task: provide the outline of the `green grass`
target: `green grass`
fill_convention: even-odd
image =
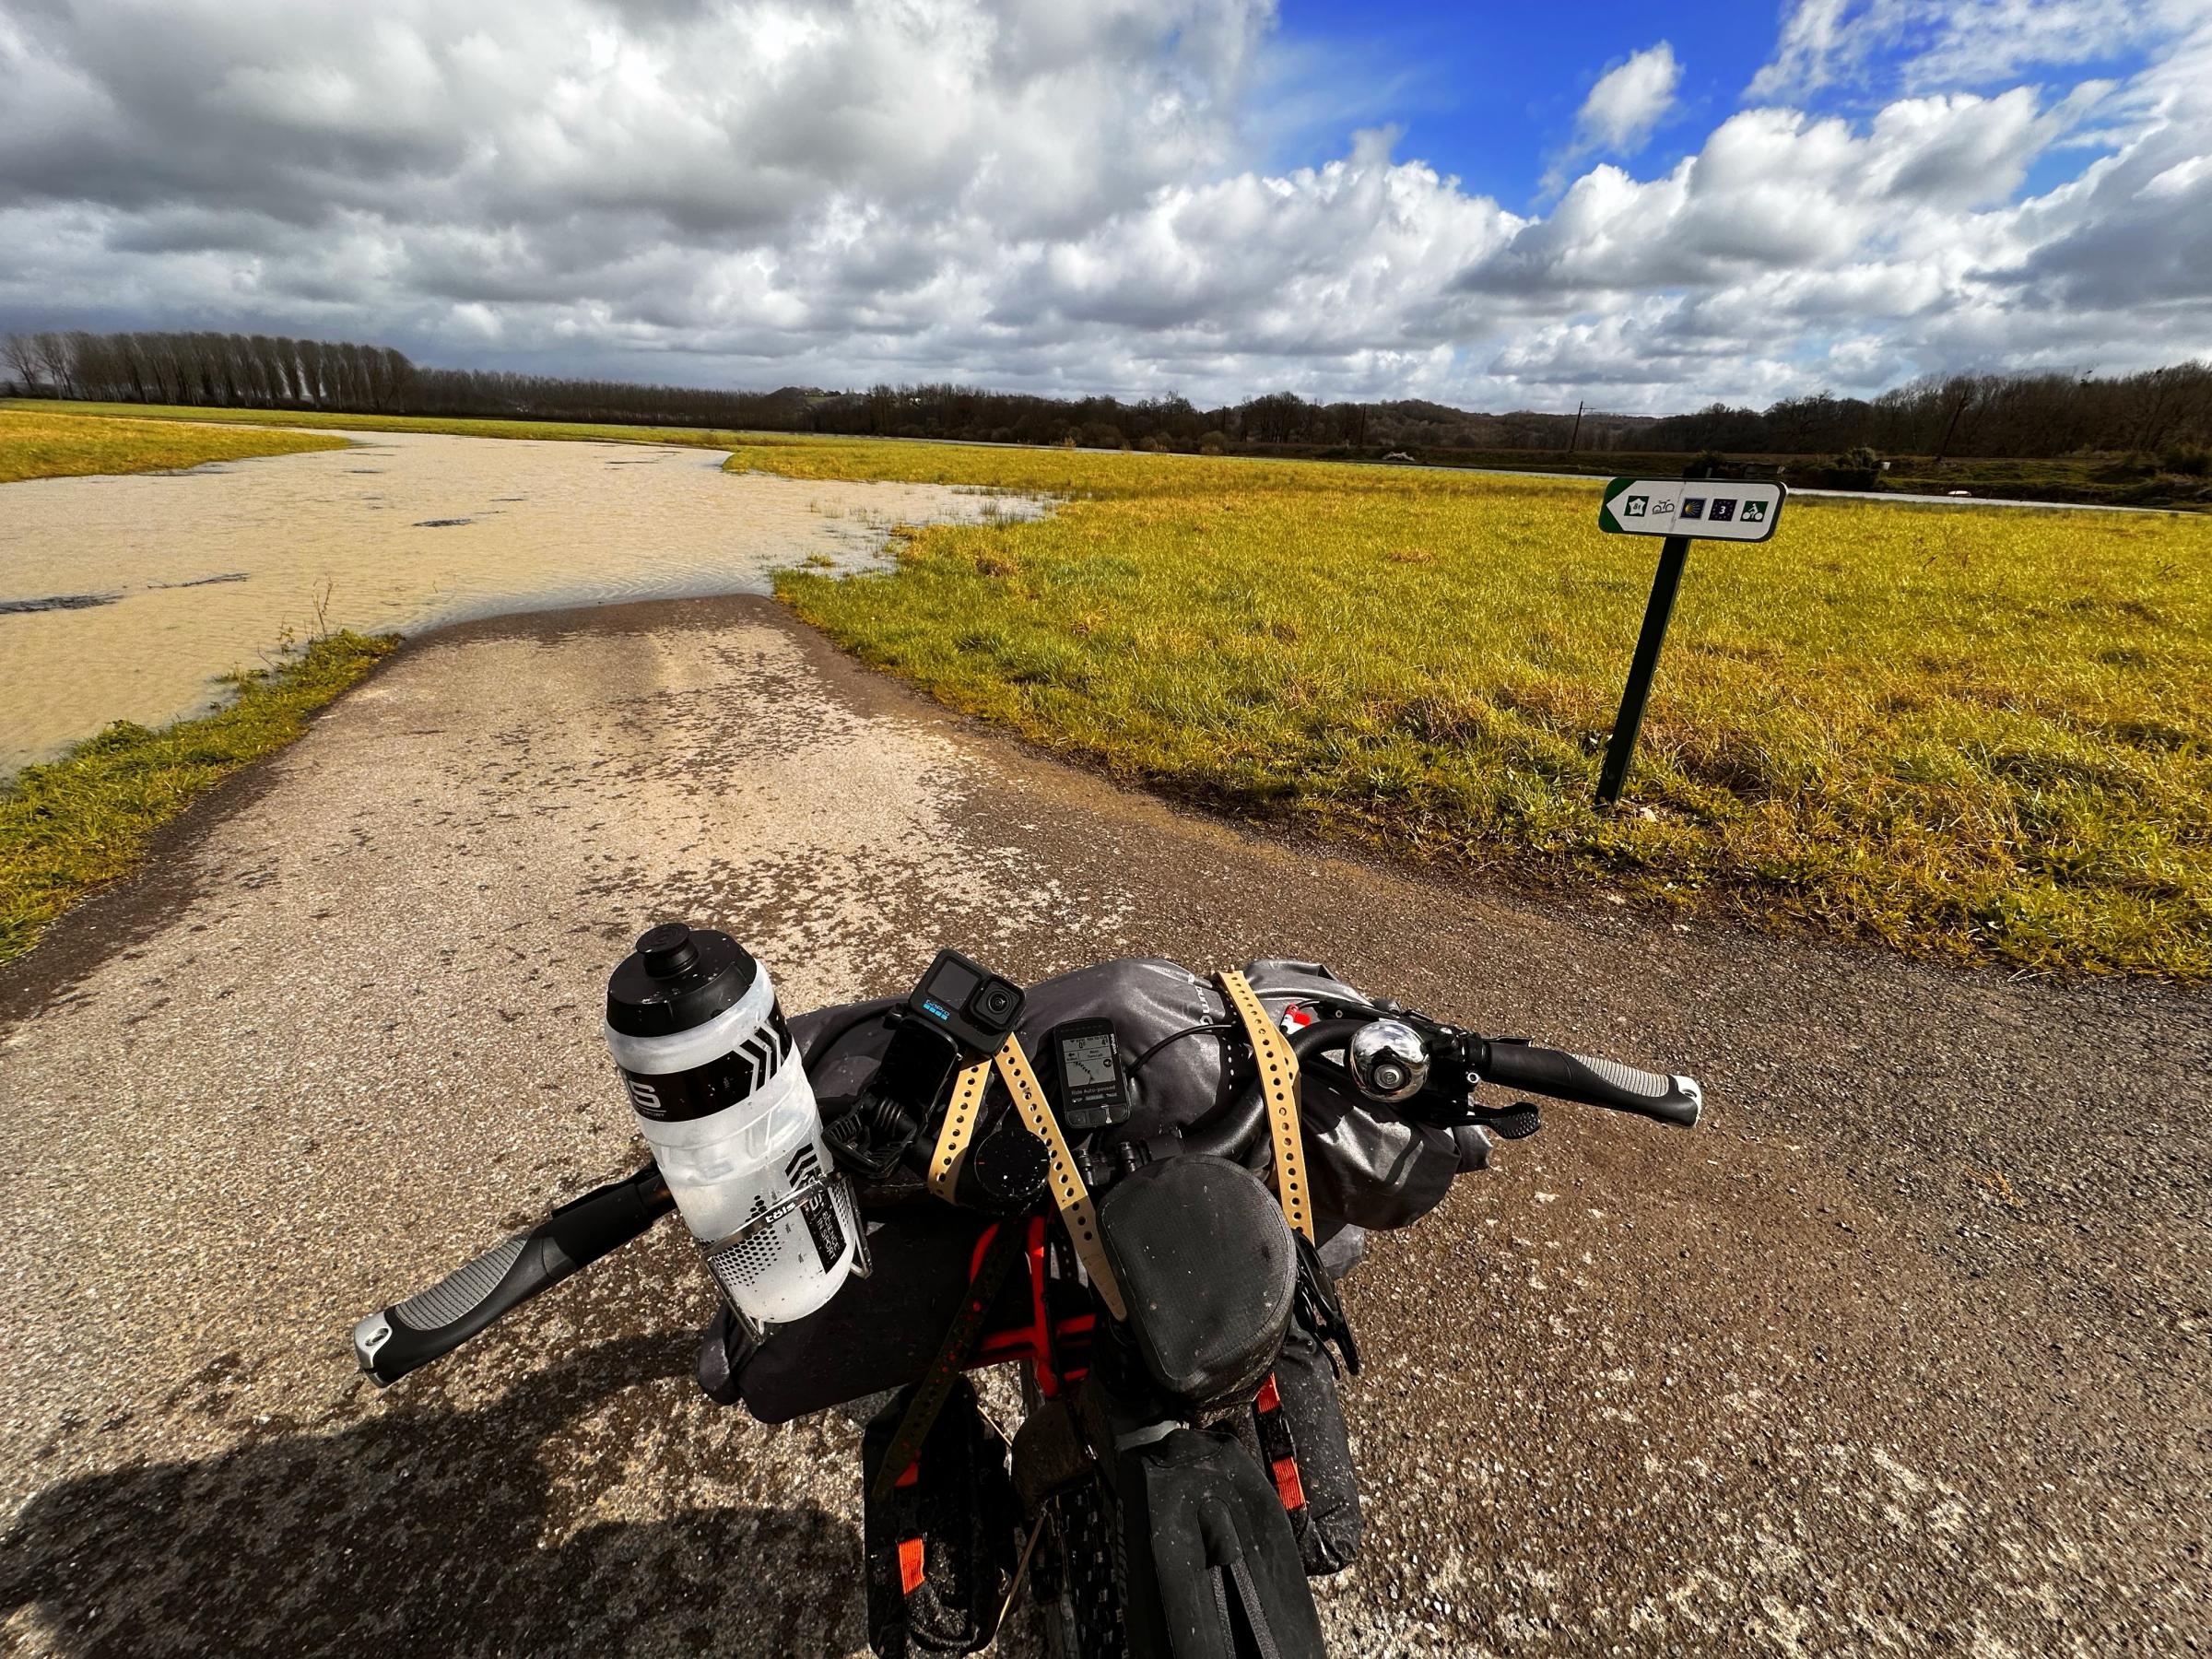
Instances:
[[[58,411],[59,406],[15,401],[0,407],[0,485],[37,478],[104,474],[139,473],[190,467],[216,461],[344,448],[345,440],[300,432],[229,430],[218,426],[190,426],[169,420],[139,418],[84,418]]]
[[[1591,791],[1651,579],[1655,540],[1600,535],[1588,483],[1299,464],[797,439],[747,440],[730,465],[806,478],[898,478],[1053,494],[1065,504],[1049,519],[913,532],[891,573],[854,580],[787,572],[778,592],[862,659],[910,677],[943,700],[1121,777],[1246,816],[1464,868],[1879,941],[1912,954],[2041,971],[2212,976],[2212,524],[2179,518],[1796,500],[1771,544],[1695,547],[1623,810],[1596,811]]]
[[[130,722],[117,722],[53,762],[26,768],[0,789],[0,963],[13,960],[31,948],[46,926],[86,894],[132,870],[157,830],[236,770],[283,747],[303,733],[307,717],[361,679],[398,641],[340,631],[314,641],[296,658],[272,669],[234,675],[235,699],[212,713],[152,731]]]

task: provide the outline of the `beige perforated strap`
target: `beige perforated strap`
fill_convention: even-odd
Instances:
[[[993,1061],[966,1067],[958,1077],[930,1162],[928,1185],[935,1195],[951,1203],[960,1166],[971,1142],[994,1064],[1026,1127],[1046,1145],[1050,1159],[1050,1185],[1065,1230],[1084,1268],[1115,1319],[1126,1319],[1126,1310],[1118,1282],[1106,1258],[1099,1231],[1095,1207],[1027,1056],[1016,1037],[1009,1036]]]
[[[992,1072],[992,1064],[986,1060],[963,1069],[958,1074],[928,1167],[927,1185],[934,1195],[948,1203],[952,1202],[959,1173],[971,1142]]]
[[[1244,975],[1234,970],[1221,971],[1215,976],[1230,1006],[1241,1021],[1254,1053],[1273,1143],[1275,1183],[1287,1221],[1311,1242],[1314,1237],[1304,1165],[1299,1103],[1297,1057],[1286,1038],[1273,1022]]]
[[[1079,1260],[1115,1320],[1125,1320],[1126,1311],[1118,1280],[1105,1256],[1094,1206],[1057,1122],[1018,1040],[1010,1035],[995,1057],[995,1066],[1027,1127],[1045,1144],[1050,1154],[1050,1184],[1064,1224]]]

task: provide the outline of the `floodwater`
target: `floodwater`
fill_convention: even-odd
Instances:
[[[267,661],[284,639],[328,627],[408,633],[487,614],[767,589],[771,570],[826,559],[843,571],[877,567],[893,526],[1034,514],[1036,504],[938,486],[799,481],[721,472],[724,452],[665,446],[349,432],[356,448],[221,464],[181,473],[41,480],[0,486],[0,775],[53,753],[119,718],[155,726],[212,705],[225,673]]]

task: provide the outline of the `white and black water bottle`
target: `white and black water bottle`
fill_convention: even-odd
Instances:
[[[850,1187],[830,1164],[817,1103],[765,971],[733,937],[719,932],[668,923],[646,932],[609,980],[605,1033],[643,1136],[720,1288],[734,1309],[756,1328],[799,1319],[826,1304],[855,1266],[862,1231]]]

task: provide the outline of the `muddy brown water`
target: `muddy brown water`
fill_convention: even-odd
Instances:
[[[408,633],[488,615],[651,598],[766,592],[773,569],[825,559],[844,571],[877,566],[894,526],[1031,514],[1029,502],[939,486],[800,481],[721,471],[725,453],[694,448],[358,432],[352,449],[227,463],[178,473],[44,480],[0,486],[0,775],[52,755],[119,718],[155,726],[213,705],[227,672],[269,661],[284,637],[327,626]]]

